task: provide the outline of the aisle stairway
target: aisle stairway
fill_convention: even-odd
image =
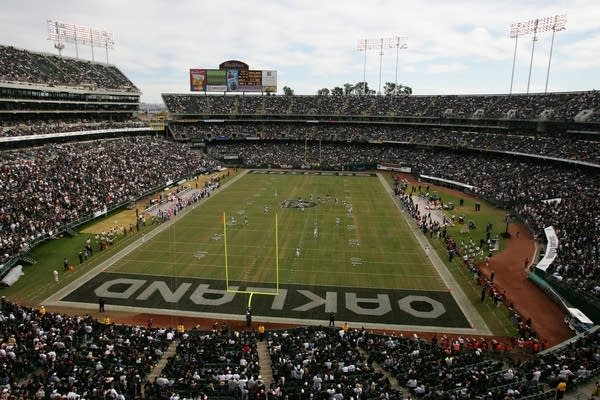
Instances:
[[[152,370],[148,376],[147,381],[152,383],[161,374],[167,363],[169,359],[175,355],[177,347],[180,342],[177,338],[170,343],[170,345],[164,353],[162,357]],[[144,394],[143,392],[144,388],[142,385],[142,398]]]
[[[271,358],[270,356],[266,340],[257,342],[257,351],[259,359],[260,370],[260,374],[265,385],[268,389],[273,379],[272,370]]]

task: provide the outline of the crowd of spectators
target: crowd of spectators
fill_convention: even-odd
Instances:
[[[187,145],[170,141],[156,136],[143,136],[61,144],[47,144],[43,146],[2,152],[0,164],[0,264],[28,249],[31,243],[39,239],[55,235],[69,224],[92,216],[95,212],[128,202],[152,190],[164,186],[168,183],[201,171],[215,169],[216,163],[202,153],[191,151]]]
[[[137,128],[144,128],[148,127],[148,123],[137,119],[124,118],[120,119],[97,119],[90,117],[62,117],[60,118],[54,118],[30,120],[0,120],[0,137],[8,137],[29,135],[61,133],[83,131],[110,129]]]
[[[22,306],[11,302],[3,297],[1,302],[0,355],[1,364],[0,383],[3,399],[111,399],[140,398],[141,391],[148,374],[160,359],[169,344],[169,329],[150,329],[101,323],[88,316],[72,316],[47,312],[43,306],[38,309]]]
[[[600,293],[600,248],[597,242],[600,232],[600,175],[595,168],[578,167],[555,162],[482,153],[395,145],[323,143],[297,141],[291,142],[251,142],[239,141],[229,143],[219,142],[211,143],[208,148],[209,154],[217,159],[235,155],[243,165],[258,167],[291,167],[298,168],[310,166],[339,170],[361,167],[371,168],[377,163],[386,163],[407,165],[412,167],[413,172],[464,183],[475,187],[475,194],[491,200],[513,211],[522,217],[539,238],[543,240],[543,228],[553,226],[559,238],[558,254],[549,271],[553,275],[581,293],[585,293],[597,298]],[[560,201],[545,201],[551,199],[560,199]]]
[[[163,94],[163,99],[169,111],[174,114],[216,115],[223,114],[310,115],[385,116],[448,118],[464,118],[517,119],[530,120],[547,119],[561,121],[571,121],[582,110],[592,110],[590,121],[600,121],[600,91],[539,94],[487,95],[396,96],[260,96],[256,95],[240,96],[227,96],[196,94]]]
[[[219,124],[208,124],[180,123],[171,121],[168,125],[171,133],[176,140],[185,140],[189,139],[197,141],[200,140],[217,140],[224,139],[228,140],[240,138],[247,138],[262,137],[263,132],[267,135],[276,132],[282,132],[274,127],[261,126],[261,124],[247,123]]]
[[[332,327],[306,327],[280,332],[270,332],[267,338],[272,368],[273,380],[271,391],[273,398],[306,399],[313,398],[342,399],[346,398],[365,399],[403,399],[401,388],[392,388],[390,381],[379,371],[375,371],[369,359],[369,354],[360,350],[360,342],[366,333],[364,330],[349,329],[347,324],[339,329]]]
[[[77,87],[85,86],[94,89],[133,91],[139,91],[130,80],[115,66],[101,63],[80,60],[43,53],[37,53],[0,45],[0,81],[56,86]]]
[[[197,140],[232,139],[242,139],[247,137],[269,139],[317,140],[347,142],[392,141],[423,145],[434,145],[458,148],[486,150],[500,152],[512,152],[570,160],[582,161],[600,165],[600,141],[590,135],[572,133],[568,134],[555,134],[545,133],[531,134],[479,132],[427,127],[395,125],[379,126],[360,124],[340,124],[330,125],[271,123],[255,123],[187,124],[171,122],[170,127],[175,138],[192,138]]]
[[[598,346],[598,334],[595,333],[568,346],[521,361],[513,356],[514,352],[523,353],[519,347],[491,338],[435,336],[429,341],[423,340],[415,335],[409,338],[395,336],[367,335],[360,342],[361,347],[370,355],[371,361],[375,361],[394,376],[400,383],[406,385],[413,396],[420,398],[443,399],[515,399],[547,392],[554,399],[553,392],[547,390],[558,387],[559,382],[564,381],[568,387],[587,381],[590,377],[598,374],[600,367],[600,354]]]
[[[0,390],[4,399],[99,399],[291,399],[393,399],[418,398],[441,399],[483,399],[552,398],[561,381],[570,389],[588,381],[600,372],[600,339],[598,330],[549,350],[523,357],[523,350],[509,341],[492,338],[444,335],[426,340],[416,335],[376,333],[347,325],[302,327],[283,330],[268,330],[264,335],[249,328],[245,330],[229,329],[226,322],[215,322],[212,330],[186,329],[181,323],[175,328],[114,325],[107,316],[102,323],[89,316],[71,316],[16,304],[3,297],[0,302]],[[265,340],[271,363],[272,380],[266,383],[261,375],[258,342]],[[170,344],[176,345],[175,355],[168,358],[164,367],[158,366]],[[156,378],[148,380],[151,372]]]
[[[180,340],[174,356],[169,358],[168,362],[151,389],[154,393],[153,398],[158,398],[175,393],[187,398],[202,398],[207,395],[210,400],[216,396],[231,396],[228,398],[251,399],[266,399],[267,388],[260,374],[259,358],[256,347],[256,338],[253,331],[244,331],[230,330],[225,322],[220,325],[215,323],[212,332],[202,331],[195,329],[180,334]]]

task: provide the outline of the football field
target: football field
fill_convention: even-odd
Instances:
[[[452,292],[434,264],[436,255],[425,249],[390,194],[390,189],[382,178],[372,173],[336,173],[250,170],[202,202],[187,209],[97,267],[94,273],[60,292],[58,298],[63,305],[95,305],[99,297],[105,298],[108,305],[122,309],[151,309],[161,313],[188,315],[243,315],[245,308],[251,306],[253,314],[266,320],[315,323],[326,321],[330,312],[335,312],[338,319],[373,326],[444,327],[461,331],[473,329],[472,317],[465,316],[465,308]]]

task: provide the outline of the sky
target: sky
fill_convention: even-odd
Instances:
[[[115,44],[108,57],[142,92],[142,102],[162,104],[161,93],[189,93],[189,68],[216,68],[225,60],[239,60],[248,64],[250,69],[277,70],[279,95],[285,85],[299,95],[315,94],[318,90],[363,81],[363,74],[370,88],[379,91],[388,82],[396,82],[411,87],[415,95],[456,94],[492,94],[509,92],[516,44],[513,93],[526,93],[534,35],[523,35],[516,40],[509,37],[510,25],[514,23],[566,14],[566,30],[555,33],[548,87],[548,91],[600,90],[600,2],[596,0],[522,0],[518,1],[466,0],[320,0],[232,0],[222,1],[186,0],[106,0],[102,1],[72,0],[2,0],[0,44],[39,52],[58,53],[47,33],[47,20],[60,21],[113,32]],[[544,92],[552,37],[552,31],[539,33],[534,49],[529,92]],[[359,40],[406,37],[407,49],[385,48],[382,56],[377,48],[366,52],[358,51]],[[92,60],[91,48],[79,45],[78,53],[80,59]],[[95,61],[106,62],[105,49],[95,48]],[[62,55],[76,57],[74,44],[67,44]]]

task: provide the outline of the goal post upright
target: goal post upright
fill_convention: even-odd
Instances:
[[[274,292],[265,291],[243,290],[231,290],[230,287],[228,257],[226,213],[224,211],[222,215],[223,223],[224,255],[225,269],[226,291],[228,293],[245,294],[249,295],[247,307],[251,307],[252,301],[254,294],[258,295],[279,296],[279,254],[278,231],[278,213],[275,214],[275,290]]]
[[[222,216],[223,225],[224,245],[224,260],[225,264],[226,284],[226,290],[229,291],[229,278],[228,261],[227,240],[226,218],[226,214],[224,210]]]
[[[276,293],[279,294],[279,259],[278,238],[278,215],[279,214],[275,213],[275,252],[276,274]]]

